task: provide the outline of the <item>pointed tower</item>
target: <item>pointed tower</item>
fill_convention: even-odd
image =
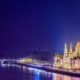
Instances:
[[[72,51],[72,43],[70,43],[70,47],[69,54],[69,58],[73,58]]]
[[[70,60],[68,51],[66,43],[65,44],[64,51],[63,64],[63,68],[70,68]]]
[[[64,56],[68,56],[67,53],[68,55],[67,45],[65,42],[64,52]]]
[[[72,43],[70,43],[70,53],[72,53]]]
[[[54,58],[54,62],[53,66],[55,67],[57,64],[57,54],[56,52]]]

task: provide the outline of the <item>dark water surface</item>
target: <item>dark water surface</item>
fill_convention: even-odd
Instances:
[[[0,66],[0,80],[80,80],[80,78],[76,77],[67,76],[59,74],[52,73],[39,70],[26,67],[21,68],[21,67],[16,65],[12,65],[8,64],[8,65],[3,64],[1,65]]]

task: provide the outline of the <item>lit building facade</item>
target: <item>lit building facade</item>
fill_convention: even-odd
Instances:
[[[79,41],[76,43],[75,50],[72,49],[72,45],[71,43],[69,48],[67,48],[67,44],[66,43],[64,47],[64,51],[63,55],[57,53],[56,55],[55,53],[54,60],[54,65],[52,65],[56,68],[60,68],[69,69],[80,69],[80,41]]]

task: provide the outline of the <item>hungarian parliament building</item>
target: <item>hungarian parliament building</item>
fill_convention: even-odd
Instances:
[[[57,54],[59,53],[55,54],[54,59],[54,68],[58,68],[59,70],[61,68],[66,69],[70,69],[75,70],[76,69],[80,69],[80,41],[79,41],[76,43],[75,50],[72,49],[72,44],[70,42],[70,46],[71,47],[67,48],[67,44],[65,43],[64,49],[64,53],[62,54]]]

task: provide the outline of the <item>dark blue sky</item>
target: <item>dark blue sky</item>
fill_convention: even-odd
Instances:
[[[22,50],[29,50],[37,46],[41,49],[39,50],[44,50],[46,48],[48,50],[59,50],[59,51],[64,48],[64,44],[65,42],[68,43],[68,47],[70,42],[72,42],[75,46],[76,42],[80,39],[80,0],[55,0],[49,1],[51,0],[44,1],[46,0],[41,1],[37,0],[38,1],[30,0],[21,0],[9,0],[11,1],[5,0],[0,0],[0,50],[15,50],[13,49]]]

